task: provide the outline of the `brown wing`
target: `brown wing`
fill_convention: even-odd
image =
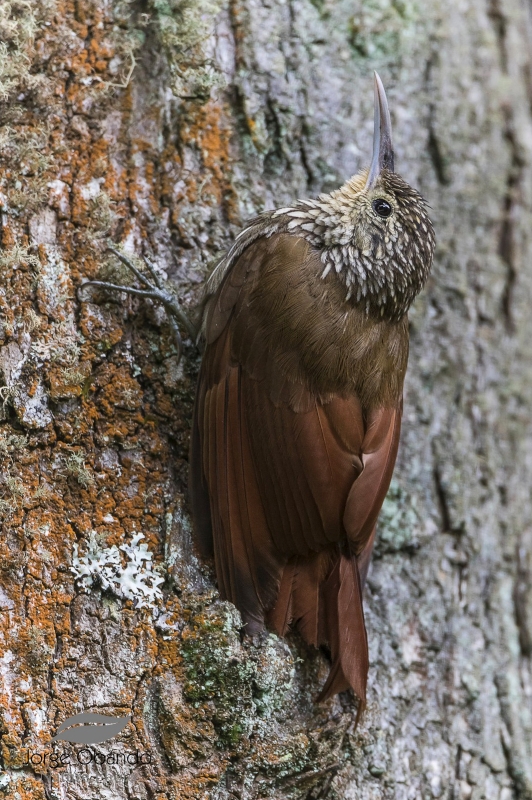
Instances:
[[[206,346],[199,379],[191,449],[191,493],[197,541],[202,555],[214,555],[220,594],[238,607],[249,632],[260,630],[266,620],[282,636],[291,622],[297,624],[307,642],[330,645],[333,665],[321,699],[351,686],[364,703],[368,660],[361,594],[370,557],[377,517],[390,481],[397,449],[400,423],[400,406],[364,413],[356,393],[342,395],[332,392],[333,380],[323,354],[323,380],[306,381],[300,349],[315,347],[317,360],[325,347],[309,338],[319,329],[327,337],[326,303],[321,282],[314,285],[307,275],[320,272],[319,258],[303,240],[287,235],[278,235],[250,246],[240,257],[206,306]],[[279,338],[278,320],[285,318],[294,335]],[[297,342],[303,318],[310,327],[306,341]],[[285,307],[297,297],[293,323]],[[264,303],[263,291],[268,291],[268,304]]]

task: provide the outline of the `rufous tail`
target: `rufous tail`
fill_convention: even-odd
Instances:
[[[363,613],[361,577],[355,555],[336,553],[333,560],[330,553],[321,553],[304,559],[300,557],[286,565],[283,572],[278,596],[275,606],[268,615],[268,623],[281,636],[285,635],[290,624],[296,625],[307,643],[315,646],[329,645],[332,663],[328,678],[316,701],[320,702],[351,687],[359,700],[358,718],[366,704],[366,690],[368,669],[369,665],[367,639]]]

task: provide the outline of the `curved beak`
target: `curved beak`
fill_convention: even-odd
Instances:
[[[385,91],[381,80],[378,74],[374,71],[374,123],[373,156],[365,188],[369,189],[374,185],[380,173],[384,169],[394,172],[394,155],[392,141],[391,119]]]

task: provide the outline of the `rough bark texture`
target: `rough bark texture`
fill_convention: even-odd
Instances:
[[[130,798],[314,798],[504,800],[532,798],[532,522],[530,508],[532,285],[532,85],[530,4],[521,0],[172,0],[5,0],[0,5],[0,45],[2,249],[0,253],[0,497],[1,699],[0,798]],[[328,664],[294,638],[241,644],[236,610],[218,601],[211,573],[193,558],[185,498],[189,425],[198,357],[190,344],[180,366],[165,315],[147,302],[98,294],[75,294],[83,278],[116,274],[118,264],[104,249],[110,239],[131,253],[151,255],[184,302],[193,307],[210,261],[229,243],[243,220],[266,208],[331,189],[367,162],[371,151],[373,68],[383,76],[392,109],[398,171],[428,198],[439,242],[433,275],[411,316],[412,342],[402,441],[396,475],[381,518],[379,541],[365,596],[371,661],[368,713],[355,733],[353,699],[347,693],[320,707],[312,704]],[[78,764],[79,745],[49,742],[61,720],[82,710],[134,717],[118,737],[93,748],[110,762]],[[141,543],[146,543],[165,582],[140,609],[135,599],[154,582]],[[112,755],[149,752],[152,764],[112,763]],[[37,757],[53,751],[71,756],[71,764],[51,769]],[[92,587],[78,577],[86,553],[92,552]]]

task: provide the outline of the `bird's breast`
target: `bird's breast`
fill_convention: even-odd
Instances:
[[[398,322],[374,319],[355,303],[345,300],[345,288],[333,271],[324,278],[320,252],[301,238],[284,234],[289,241],[281,249],[276,242],[268,242],[270,255],[264,259],[255,281],[241,304],[241,312],[246,316],[245,327],[240,326],[241,335],[253,338],[261,348],[266,347],[290,381],[303,383],[315,394],[322,397],[357,393],[366,408],[397,402],[401,395],[408,354],[408,331],[406,318]]]

